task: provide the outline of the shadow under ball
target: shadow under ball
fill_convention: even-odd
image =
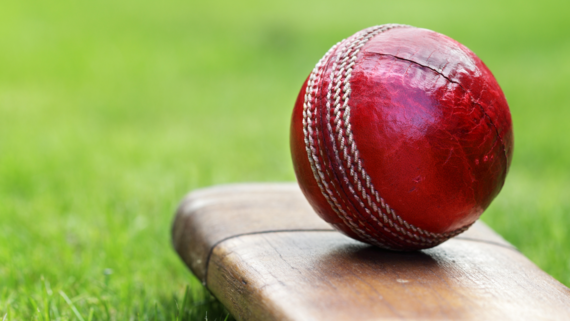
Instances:
[[[511,115],[504,95],[494,76],[481,60],[465,46],[446,36],[429,30],[402,25],[382,25],[363,30],[333,46],[318,63],[303,85],[294,108],[291,127],[291,152],[297,180],[303,193],[319,216],[343,233],[357,240],[391,250],[415,250],[433,247],[464,231],[476,221],[502,188],[511,162],[513,151],[513,137]]]

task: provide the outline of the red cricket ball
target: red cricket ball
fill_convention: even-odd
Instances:
[[[303,85],[294,108],[291,127],[291,152],[297,178],[303,193],[318,214],[337,229],[355,239],[391,250],[413,250],[433,247],[464,231],[477,220],[502,188],[512,159],[513,139],[511,116],[504,94],[490,71],[476,55],[457,41],[436,32],[404,25],[389,24],[365,29],[333,46],[318,63]]]

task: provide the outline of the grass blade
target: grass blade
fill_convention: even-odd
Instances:
[[[92,321],[93,319],[94,313],[94,309],[92,308],[91,307],[89,313],[88,317],[88,321]]]
[[[51,321],[50,306],[50,302],[49,298],[45,298],[44,301],[44,320],[47,321]]]
[[[29,300],[29,301],[32,306],[34,310],[36,310],[37,313],[40,313],[40,311],[34,299],[30,297]]]
[[[107,304],[103,296],[99,295],[97,298],[98,302],[103,306],[106,317],[106,320],[109,321],[111,320],[111,317],[109,309]]]
[[[82,317],[79,312],[75,306],[65,293],[63,291],[59,291],[60,294],[70,307],[76,316],[80,321],[85,321]]]
[[[43,314],[44,321],[51,321],[50,307],[51,303],[50,298],[53,293],[49,285],[49,282],[42,277],[43,284],[45,291],[43,291],[44,305],[44,309]]]
[[[155,302],[154,307],[154,320],[156,320],[154,321],[159,320],[158,306],[158,302]]]
[[[52,312],[53,310],[55,320],[61,320],[61,315],[57,306],[57,304],[52,302],[51,306]]]

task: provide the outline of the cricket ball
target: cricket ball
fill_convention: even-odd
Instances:
[[[365,29],[333,46],[318,63],[302,86],[293,111],[290,140],[293,163],[300,188],[317,214],[341,232],[357,240],[392,250],[415,250],[433,247],[464,231],[476,221],[502,188],[512,159],[513,149],[512,121],[508,105],[500,86],[486,65],[469,49],[451,38],[433,31],[404,25],[388,24]]]

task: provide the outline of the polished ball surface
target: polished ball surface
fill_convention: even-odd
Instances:
[[[310,204],[321,217],[343,233],[355,239],[387,249],[398,250],[413,250],[433,247],[464,231],[477,220],[502,188],[511,162],[513,151],[513,133],[509,107],[501,89],[491,72],[479,58],[465,46],[446,36],[429,30],[402,25],[382,25],[363,30],[333,46],[318,63],[303,85],[294,108],[291,127],[291,152],[298,183]]]

